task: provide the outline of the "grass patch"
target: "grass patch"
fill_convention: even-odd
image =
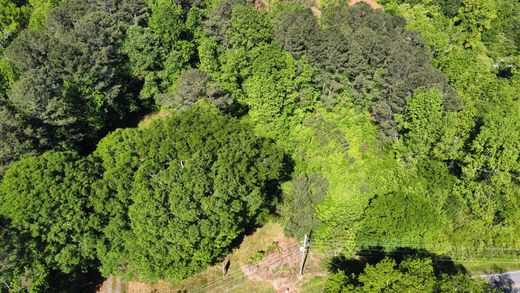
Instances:
[[[284,236],[283,229],[279,223],[269,222],[262,227],[257,229],[252,235],[245,237],[242,243],[238,249],[234,250],[229,259],[239,262],[247,263],[250,258],[255,254],[260,251],[265,250],[270,247],[272,247],[274,242]]]
[[[326,279],[325,277],[317,276],[319,277],[314,277],[305,282],[301,284],[300,289],[302,293],[319,293],[323,292],[324,286]]]
[[[152,122],[169,116],[172,112],[168,110],[164,109],[162,109],[157,112],[154,112],[147,115],[139,122],[138,127],[141,128],[145,128],[150,126]]]
[[[497,273],[520,270],[520,263],[502,262],[487,262],[481,261],[483,262],[460,262],[470,273],[472,275],[492,274]]]

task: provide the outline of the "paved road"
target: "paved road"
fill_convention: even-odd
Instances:
[[[508,272],[496,274],[485,275],[477,276],[485,278],[489,280],[493,283],[495,287],[504,290],[504,292],[513,293],[520,293],[520,271],[511,271],[513,272]]]

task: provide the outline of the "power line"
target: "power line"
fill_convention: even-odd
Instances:
[[[458,259],[478,259],[485,260],[482,258],[505,258],[504,261],[519,260],[520,262],[520,253],[516,250],[507,254],[505,251],[494,251],[483,251],[475,253],[474,251],[466,251],[465,253],[457,252],[448,253],[448,255],[439,255],[435,256],[433,253],[426,251],[412,251],[416,255],[425,255],[438,258],[437,259],[443,258]],[[406,250],[399,250],[390,252],[381,250],[376,247],[367,247],[360,251],[361,255],[370,253],[375,254],[375,253],[382,254],[390,254],[401,255],[406,254]],[[330,246],[321,246],[317,246],[311,247],[315,253],[325,255],[337,255],[341,253],[341,251],[331,252],[323,252],[324,249],[330,248]],[[396,248],[392,246],[391,248]]]
[[[217,286],[213,286],[212,289],[219,288],[217,287],[223,286],[235,285],[234,287],[226,291],[228,291],[232,290],[236,287],[240,286],[249,281],[252,281],[247,278],[247,275],[244,274],[243,276],[240,276],[238,280],[235,280],[239,282],[238,284],[233,280],[227,280],[221,284],[217,284]],[[257,269],[262,269],[273,265],[283,260],[297,256],[299,253],[299,251],[295,251],[291,253],[275,260],[270,263],[264,265],[256,268]],[[206,287],[202,289],[210,289]]]
[[[225,283],[231,279],[236,275],[242,272],[243,272],[241,268],[238,268],[237,270],[232,273],[232,275],[231,275],[226,278],[220,279],[207,284],[198,288],[192,290],[194,291],[191,292],[197,292],[215,287],[215,285],[220,286]],[[257,267],[257,269],[262,269],[266,267],[270,266],[290,256],[295,255],[299,253],[299,247],[295,248],[293,248],[288,251],[288,254],[284,255],[277,259],[267,264],[262,265],[264,266]],[[222,283],[220,284],[217,283]]]
[[[317,250],[340,246],[349,245],[361,247],[365,246],[363,253],[366,256],[389,256],[402,255],[400,251],[390,252],[379,251],[376,247],[391,248],[407,247],[424,249],[422,243],[415,242],[370,242],[358,241],[350,239],[342,240],[333,240],[320,239],[313,240],[309,247],[314,253],[325,256],[336,256],[342,253],[330,253],[315,251]],[[203,286],[193,289],[192,292],[201,292],[225,286],[233,285],[234,286],[226,291],[228,292],[237,288],[252,280],[248,279],[246,274],[240,275],[244,271],[239,267],[225,278],[213,281]],[[437,261],[454,262],[491,263],[495,262],[520,264],[520,261],[511,261],[511,259],[482,259],[473,257],[461,258],[446,256],[440,256],[432,255],[427,252],[420,252],[419,250],[418,255],[426,255]],[[480,247],[468,246],[458,246],[443,245],[439,246],[432,246],[429,248],[443,249],[464,249],[479,250],[486,249],[500,252],[505,251],[509,251],[518,252],[520,258],[520,248],[514,247],[479,246]],[[255,269],[263,269],[273,265],[284,260],[293,258],[299,254],[299,247],[290,250],[284,255],[267,264],[258,267]],[[490,256],[496,257],[496,254],[484,254],[483,257]],[[336,264],[330,263],[338,268]]]
[[[238,284],[228,290],[225,291],[228,292],[229,292],[247,283],[248,282],[253,281],[245,277],[245,280]],[[299,253],[294,253],[294,254],[287,256],[286,259],[288,260],[296,257],[299,256]],[[277,268],[279,266],[278,264]]]
[[[479,249],[499,250],[516,251],[520,251],[520,247],[508,247],[486,246],[466,246],[444,245],[432,245],[426,246],[422,243],[416,242],[370,242],[351,240],[327,240],[319,239],[317,240],[313,240],[313,246],[323,246],[327,245],[333,246],[333,244],[348,244],[360,246],[370,246],[393,247],[397,247],[424,248],[432,248],[436,249],[445,248],[470,249],[478,250]]]

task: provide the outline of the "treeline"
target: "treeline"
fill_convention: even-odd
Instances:
[[[257,8],[248,0],[180,1],[158,0],[70,1],[10,1],[1,7],[0,128],[5,137],[0,141],[0,220],[2,237],[0,245],[2,290],[48,291],[68,287],[57,280],[78,280],[88,272],[99,270],[105,277],[111,273],[151,281],[165,279],[175,283],[218,261],[242,234],[275,213],[285,225],[287,234],[298,238],[311,232],[319,249],[343,248],[346,252],[369,246],[425,248],[439,254],[490,260],[489,248],[501,248],[503,258],[519,257],[506,248],[519,247],[520,215],[520,115],[518,62],[520,49],[516,27],[520,22],[520,6],[508,1],[386,1],[384,12],[360,3],[349,8],[346,2],[320,1],[321,14],[318,18],[303,3],[279,3]],[[147,127],[133,128],[137,117],[156,109],[168,109],[171,115]],[[412,260],[408,264],[385,262],[381,265],[399,275],[414,263],[430,271],[428,261]],[[360,276],[348,281],[337,275],[334,287],[361,286]],[[424,275],[431,289],[440,286],[443,276]]]

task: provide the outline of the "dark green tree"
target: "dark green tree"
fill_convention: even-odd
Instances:
[[[0,132],[4,134],[3,138],[0,142],[0,179],[9,165],[9,164],[17,160],[23,155],[29,153],[36,153],[40,150],[49,147],[46,137],[44,129],[40,127],[35,127],[18,118],[16,113],[9,107],[0,106]]]
[[[41,292],[49,289],[48,278],[50,272],[48,268],[30,255],[24,253],[25,251],[36,250],[35,243],[30,241],[30,236],[26,233],[18,231],[12,227],[6,219],[0,216],[0,292]]]
[[[139,106],[132,91],[136,85],[127,72],[124,56],[120,52],[126,25],[118,8],[128,7],[122,3],[110,3],[103,1],[84,3],[80,1],[70,1],[54,10],[49,17],[48,25],[40,30],[24,31],[7,49],[5,53],[9,61],[21,72],[21,76],[9,92],[9,98],[14,106],[31,121],[46,128],[46,134],[53,145],[68,144],[78,145],[86,139],[95,140],[104,129],[112,127],[120,122],[125,114],[137,110]]]
[[[461,105],[459,99],[442,74],[431,65],[429,53],[422,44],[422,40],[416,32],[404,30],[406,23],[403,18],[390,15],[379,10],[374,10],[365,4],[350,6],[343,4],[327,6],[322,15],[323,41],[310,48],[308,52],[310,62],[322,71],[316,75],[322,84],[322,95],[327,103],[333,105],[340,102],[332,100],[346,88],[345,84],[351,87],[350,95],[354,103],[362,109],[371,111],[375,123],[379,126],[382,137],[387,141],[393,141],[399,137],[395,115],[403,114],[407,105],[406,99],[419,87],[437,87],[444,95],[443,104],[446,110],[458,110]]]
[[[203,24],[204,30],[205,35],[215,40],[220,53],[224,51],[224,50],[228,49],[230,45],[228,37],[226,33],[230,27],[232,22],[231,18],[234,7],[238,5],[247,5],[252,2],[249,0],[221,0],[216,2],[216,5],[212,8]]]
[[[319,28],[317,19],[313,14],[309,8],[299,3],[293,3],[291,4],[281,4],[275,7],[274,14],[272,22],[273,38],[283,46],[284,50],[290,52],[296,57],[298,57],[307,52],[312,48],[318,46],[317,42],[321,41],[319,34],[321,33]]]
[[[117,243],[109,244],[112,250],[99,257],[104,265],[103,272],[120,272],[135,273],[147,280],[165,279],[176,282],[202,269],[219,259],[228,249],[233,240],[248,227],[255,224],[259,216],[264,213],[272,200],[268,193],[272,191],[273,183],[282,173],[282,154],[271,142],[254,136],[248,127],[208,106],[198,105],[184,112],[153,124],[150,128],[117,132],[103,141],[97,155],[101,157],[101,165],[105,170],[101,186],[94,201],[96,209],[108,206],[117,215],[107,214],[105,235],[113,235],[119,241],[124,240],[124,249],[120,249]],[[129,232],[115,230],[126,227],[121,219],[127,209]]]

